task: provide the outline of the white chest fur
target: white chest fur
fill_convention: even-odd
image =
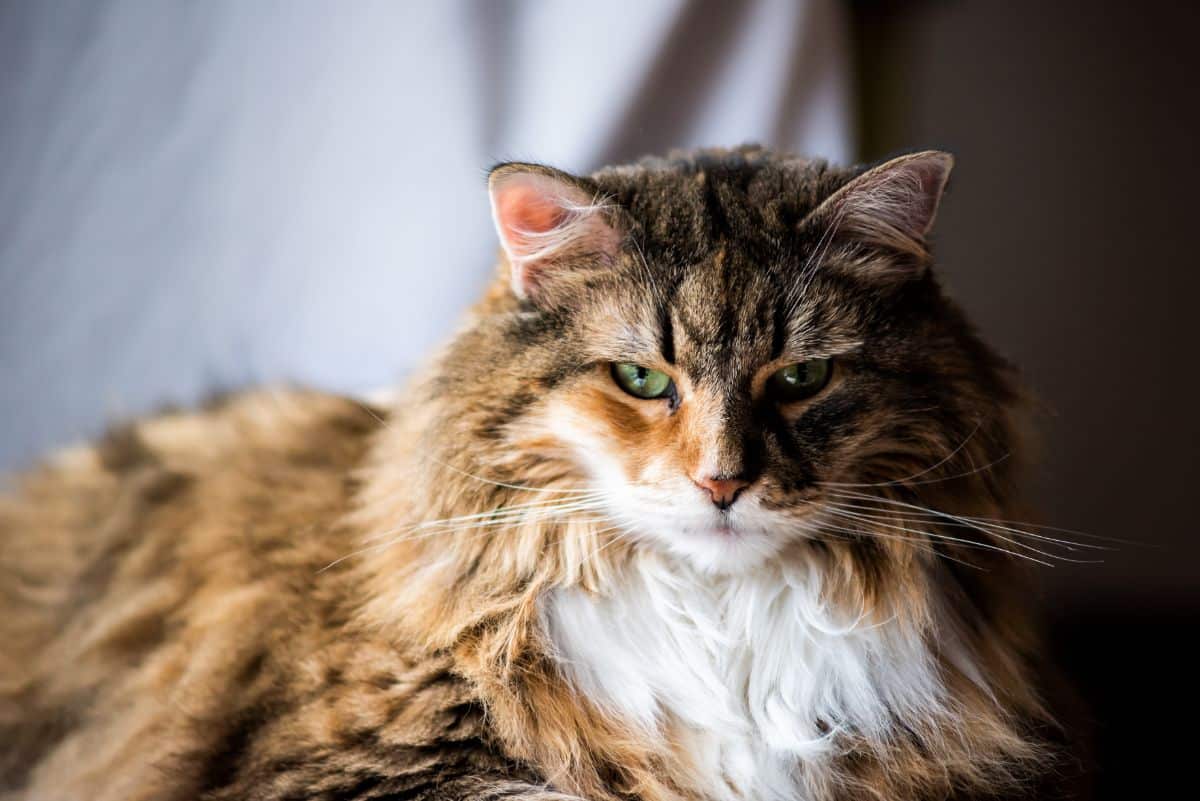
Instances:
[[[898,719],[935,712],[945,702],[935,663],[920,633],[889,620],[867,621],[858,610],[835,610],[822,600],[819,572],[813,568],[772,566],[737,577],[701,575],[682,565],[648,556],[627,572],[621,584],[603,597],[572,588],[557,591],[546,600],[544,618],[569,679],[598,706],[657,737],[669,721],[687,732],[682,747],[693,766],[696,789],[715,799],[804,799],[828,770],[842,729],[851,729],[869,739],[883,740]]]

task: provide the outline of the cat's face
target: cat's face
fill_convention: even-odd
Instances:
[[[817,482],[862,446],[857,437],[871,426],[873,383],[863,372],[859,352],[867,333],[856,329],[857,312],[845,308],[831,319],[820,303],[803,302],[747,262],[747,254],[732,244],[689,268],[671,288],[670,300],[660,305],[653,290],[616,287],[586,324],[591,333],[579,343],[592,367],[558,390],[546,406],[544,419],[606,495],[610,514],[634,536],[690,558],[710,570],[735,570],[773,555],[792,538],[804,535]]]
[[[487,335],[517,376],[488,426],[505,430],[515,447],[568,461],[601,497],[606,514],[624,535],[684,557],[705,570],[735,572],[751,568],[798,540],[851,535],[851,518],[829,516],[832,489],[902,479],[929,467],[983,427],[994,441],[1004,429],[1002,406],[1009,400],[996,361],[971,335],[926,270],[924,243],[950,164],[943,154],[919,154],[860,175],[747,150],[611,171],[583,181],[525,165],[506,165],[493,174],[493,206],[512,272],[512,292],[521,300],[492,321],[499,329]]]

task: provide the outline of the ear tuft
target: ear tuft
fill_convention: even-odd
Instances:
[[[611,263],[617,252],[619,236],[602,214],[605,205],[577,179],[559,171],[537,165],[505,164],[494,168],[488,179],[494,224],[511,269],[511,286],[517,297],[536,299],[543,296],[556,277],[569,275],[582,264]]]
[[[926,151],[893,159],[858,176],[832,196],[824,205],[829,205],[838,234],[851,237],[914,257],[922,264],[927,259],[926,238],[933,225],[939,204],[953,165],[953,156],[939,151]]]

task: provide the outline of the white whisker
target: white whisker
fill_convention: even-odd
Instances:
[[[816,528],[802,523],[799,527],[813,534],[822,535],[830,532],[853,535],[860,537],[881,538],[909,543],[937,558],[945,559],[976,570],[987,571],[985,568],[941,552],[934,548],[926,541],[919,537],[912,537],[856,528],[839,526],[823,519]],[[845,541],[853,541],[843,536],[835,538]]]
[[[948,542],[953,542],[995,550],[1052,567],[1050,563],[991,543],[950,536],[942,532],[908,528],[895,522],[888,522],[877,517],[864,516],[864,514],[827,504],[826,509],[837,516],[848,518],[861,522],[922,535]],[[1049,552],[1012,538],[999,535],[994,531],[990,531],[974,526],[970,527],[1017,547],[1048,559],[1079,564],[1093,564],[1090,560],[1071,559],[1067,556]],[[901,518],[907,524],[913,521]]]
[[[838,504],[827,500],[828,505],[854,511],[865,516],[888,520],[899,518],[916,522],[913,518],[919,518],[929,521],[935,521],[939,525],[976,530],[1003,539],[997,531],[1023,536],[1071,551],[1079,549],[1110,551],[1108,547],[1072,541],[1043,535],[973,518],[968,518],[942,513],[913,511],[901,513],[894,510],[887,511],[874,507],[866,507],[855,504]]]
[[[995,551],[1037,563],[1049,567],[1054,567],[1053,563],[1017,551],[1013,551],[994,544],[975,541],[920,529],[912,529],[905,526],[866,519],[854,514],[827,507],[827,511],[834,515],[858,522],[863,522],[875,525],[881,525],[887,528],[942,541],[955,543],[965,546]],[[1061,558],[1051,554],[1042,552],[1029,546],[1023,546],[1049,559]],[[1020,544],[1010,540],[1015,546]]]
[[[534,487],[509,483],[486,478],[461,469],[431,456],[427,455],[424,458],[456,472],[466,477],[491,485],[520,491],[531,492],[561,494],[586,494],[593,490],[540,487]]]
[[[870,494],[845,491],[829,493],[844,500],[878,502],[947,520],[956,521],[967,527],[994,534],[995,530],[1063,545],[1094,550],[1113,550],[1112,548],[1051,537],[1023,529],[1013,527],[1017,525],[1045,530],[1053,530],[1083,536],[1091,536],[1078,532],[1010,521],[955,515],[944,511]]]
[[[415,530],[478,520],[488,520],[505,521],[522,518],[527,512],[536,510],[561,511],[586,508],[591,505],[598,505],[605,497],[605,493],[597,491],[587,497],[567,499],[565,503],[550,503],[539,501],[513,505],[499,506],[492,510],[448,518],[426,521],[405,527]],[[389,531],[379,532],[364,537],[363,541],[368,542],[396,532],[402,529],[394,529]]]
[[[905,478],[879,482],[857,483],[831,482],[820,482],[824,486],[849,487],[874,487],[913,483],[932,483],[949,480],[949,478],[936,479],[931,482],[917,482],[913,480],[935,470],[952,460],[969,442],[979,430],[981,424],[977,422],[972,430],[962,442],[947,455],[935,464]],[[993,465],[989,465],[982,468],[977,468],[963,475],[972,475]],[[1005,454],[997,463],[1009,455]]]
[[[342,556],[317,571],[323,572],[352,557],[384,550],[402,542],[412,542],[432,537],[474,530],[473,536],[484,534],[501,527],[514,527],[556,519],[580,512],[601,512],[605,508],[604,493],[592,492],[593,497],[579,503],[572,499],[564,503],[550,504],[527,504],[441,520],[427,521],[372,534],[364,538],[363,542],[371,542],[386,537],[386,541],[370,545]]]

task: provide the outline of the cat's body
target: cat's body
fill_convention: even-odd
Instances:
[[[5,528],[3,650],[0,720],[0,797],[38,799],[352,798],[349,788],[371,788],[380,766],[408,747],[439,755],[402,766],[397,790],[484,777],[484,750],[464,769],[462,744],[480,736],[481,714],[459,682],[450,678],[448,660],[415,656],[350,626],[355,602],[344,571],[320,569],[360,545],[357,536],[338,522],[350,509],[354,472],[361,461],[377,419],[353,402],[317,396],[271,393],[231,400],[200,414],[169,416],[124,429],[92,450],[69,452],[27,480],[23,503],[0,506]]]
[[[305,392],[261,393],[139,423],[25,476],[0,508],[0,799],[391,799],[539,798],[746,799],[934,798],[1022,792],[1044,771],[1048,755],[1016,560],[1053,546],[1010,524],[1014,393],[1003,365],[975,338],[925,269],[923,241],[950,165],[926,153],[864,173],[748,150],[703,153],[575,179],[543,168],[508,165],[493,173],[493,205],[506,251],[505,273],[433,366],[391,410]],[[825,382],[805,395],[769,396],[779,369],[797,362]],[[672,382],[657,395],[637,393],[665,374]],[[611,364],[636,366],[632,391]]]

